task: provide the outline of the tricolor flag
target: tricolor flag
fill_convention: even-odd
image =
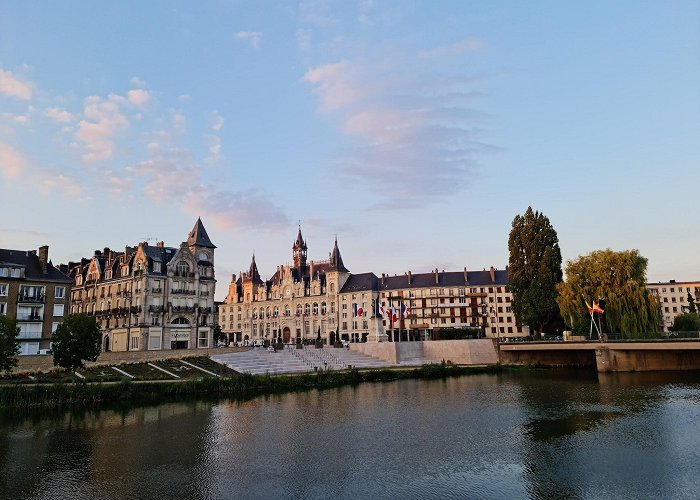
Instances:
[[[355,303],[353,303],[353,313],[355,317],[359,316],[363,316],[363,311],[362,307]]]
[[[377,306],[378,304],[377,311],[377,316],[383,317],[384,316],[386,312],[383,305],[382,306],[381,302],[377,301]]]
[[[399,311],[396,308],[392,307],[391,308],[391,316],[392,322],[397,322],[399,318],[398,313],[399,315]]]

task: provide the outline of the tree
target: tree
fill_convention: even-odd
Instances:
[[[213,340],[215,345],[216,345],[221,341],[225,340],[226,337],[221,328],[218,324],[213,328]]]
[[[688,291],[688,295],[687,300],[688,298],[688,304],[687,308],[689,313],[696,314],[697,314],[697,307],[695,303],[695,300],[690,291]]]
[[[84,361],[96,361],[101,351],[101,344],[102,334],[95,317],[84,314],[75,314],[65,318],[52,335],[54,365],[73,371],[84,366]]]
[[[694,313],[685,313],[679,315],[674,318],[674,322],[671,330],[675,332],[696,332],[700,331],[700,316]]]
[[[557,300],[563,318],[572,329],[590,321],[586,302],[591,304],[593,300],[604,300],[603,330],[607,332],[620,333],[636,338],[650,336],[658,332],[660,320],[660,308],[654,297],[646,287],[646,275],[647,259],[641,256],[637,250],[631,250],[617,252],[608,249],[596,251],[568,262],[565,267],[566,281],[558,286],[559,296]]]
[[[10,372],[18,363],[17,356],[20,351],[19,344],[17,340],[20,330],[15,319],[0,315],[0,371]]]
[[[562,281],[562,259],[557,235],[548,218],[539,212],[534,212],[529,206],[524,216],[516,215],[512,223],[508,244],[510,254],[508,272],[509,288],[513,295],[512,309],[517,319],[530,327],[531,331],[541,333],[546,323],[557,317],[559,310],[556,300],[557,294],[557,284]]]

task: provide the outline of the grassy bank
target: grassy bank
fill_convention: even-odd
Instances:
[[[242,375],[218,378],[187,379],[180,381],[146,381],[142,382],[126,381],[115,383],[35,384],[0,384],[0,407],[24,409],[39,408],[92,407],[123,402],[134,403],[150,403],[163,402],[179,398],[200,395],[234,398],[248,398],[267,394],[316,389],[324,389],[368,382],[380,382],[407,379],[438,379],[480,373],[494,373],[500,370],[498,366],[480,367],[466,367],[442,364],[438,365],[427,365],[413,369],[330,371],[287,376]]]

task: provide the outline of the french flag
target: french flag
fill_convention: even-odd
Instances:
[[[384,316],[386,312],[384,307],[379,301],[378,304],[377,316],[382,317]]]
[[[402,303],[401,306],[401,316],[406,317],[410,314],[410,307],[404,303]]]
[[[353,313],[355,317],[362,316],[363,316],[363,308],[356,303],[353,303]]]

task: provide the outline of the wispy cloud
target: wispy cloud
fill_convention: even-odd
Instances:
[[[29,100],[32,96],[32,85],[14,74],[10,71],[5,71],[0,68],[0,94],[4,94],[8,96],[15,97],[24,100]]]
[[[45,110],[44,114],[49,118],[57,122],[62,123],[68,123],[76,120],[76,116],[69,112],[64,109],[56,107],[52,107]]]
[[[130,81],[132,85],[137,86],[135,87],[143,88],[146,86],[146,82],[137,76],[133,76]]]
[[[483,155],[497,149],[483,141],[484,128],[488,115],[473,107],[478,94],[477,87],[484,79],[457,72],[448,64],[434,63],[429,72],[411,55],[396,52],[380,57],[353,61],[347,60],[315,67],[308,70],[304,79],[313,86],[319,98],[321,109],[336,119],[344,132],[356,140],[356,147],[339,153],[335,159],[335,173],[346,181],[364,185],[386,195],[390,207],[420,206],[441,196],[463,190],[478,171],[477,167]],[[461,42],[454,45],[465,51],[468,44]]]
[[[262,33],[253,31],[240,31],[233,34],[234,38],[241,40],[246,41],[254,48],[259,48],[262,38]]]
[[[24,157],[10,145],[0,142],[0,172],[2,176],[8,179],[17,179],[25,168],[27,163]]]
[[[217,227],[221,229],[256,228],[274,230],[288,227],[289,219],[279,207],[271,201],[270,195],[259,189],[253,189],[241,191],[217,191],[201,189],[192,191],[184,201],[184,208],[192,214],[201,214],[212,220]]]
[[[83,189],[79,183],[78,179],[73,176],[65,174],[56,170],[43,169],[34,172],[31,177],[32,186],[35,186],[42,195],[46,196],[55,192],[58,192],[67,197],[74,198],[81,196],[83,193]]]

